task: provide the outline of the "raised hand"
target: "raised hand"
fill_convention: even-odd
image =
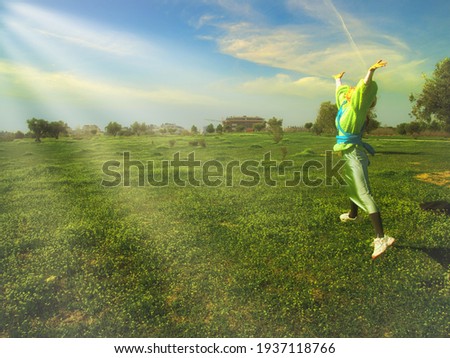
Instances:
[[[342,72],[338,74],[333,76],[334,79],[341,79],[345,73],[346,72]]]
[[[373,71],[379,68],[384,67],[387,65],[387,62],[382,60],[380,60],[378,61],[368,69],[372,71]]]

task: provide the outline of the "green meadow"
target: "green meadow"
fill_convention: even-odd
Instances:
[[[72,138],[46,139],[39,143],[26,139],[0,143],[0,253],[1,291],[0,336],[5,337],[449,337],[450,287],[449,277],[450,221],[446,214],[421,210],[420,203],[438,200],[450,201],[449,167],[450,141],[372,137],[368,140],[377,150],[369,169],[374,196],[381,209],[386,233],[398,239],[393,247],[376,260],[371,261],[373,230],[366,214],[360,223],[342,224],[338,216],[349,208],[345,190],[324,168],[327,160],[338,166],[339,156],[325,153],[333,147],[334,138],[301,133],[287,133],[278,145],[266,134],[229,134],[200,137],[100,137],[78,140]],[[207,169],[182,167],[176,173],[169,170],[168,185],[151,185],[147,178],[164,179],[164,166],[177,156],[185,161],[191,153],[198,162],[211,164]],[[123,173],[124,153],[144,166],[134,165]],[[268,152],[273,163],[269,170],[260,165]],[[243,171],[231,166],[232,162],[246,163]],[[119,185],[101,185],[118,178],[122,181]],[[176,174],[186,185],[172,181]],[[129,185],[122,185],[125,177],[130,178]],[[427,181],[416,178],[428,173]]]

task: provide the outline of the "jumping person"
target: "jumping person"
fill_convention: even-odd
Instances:
[[[341,215],[339,219],[343,222],[355,221],[358,217],[358,207],[368,213],[376,235],[372,257],[374,259],[383,253],[396,240],[384,234],[380,212],[372,196],[368,176],[368,169],[369,161],[366,151],[373,155],[375,151],[370,145],[362,141],[362,135],[367,124],[369,110],[376,105],[378,87],[376,82],[372,80],[376,69],[387,66],[387,62],[380,60],[370,67],[365,78],[360,80],[356,87],[342,85],[342,78],[345,72],[340,73],[334,76],[336,83],[336,104],[338,108],[338,113],[336,119],[336,126],[338,131],[337,142],[334,146],[334,151],[341,152],[345,162],[344,168],[345,172],[344,176],[347,184],[347,191],[350,198],[350,211]]]

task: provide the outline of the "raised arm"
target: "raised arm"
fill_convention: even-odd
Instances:
[[[365,79],[364,77],[364,82],[366,85],[371,82],[374,74],[375,70],[379,68],[384,67],[387,65],[387,62],[382,60],[380,60],[370,67],[367,73]]]
[[[346,72],[342,72],[338,74],[333,76],[334,80],[335,78],[336,84],[336,88],[337,88],[342,85],[342,80],[341,80],[343,76],[345,73]]]

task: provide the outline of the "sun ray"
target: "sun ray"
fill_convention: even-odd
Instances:
[[[52,114],[60,120],[71,119],[75,122],[96,120],[106,125],[107,120],[121,120],[151,112],[157,104],[186,105],[200,104],[204,105],[218,103],[208,95],[192,93],[191,87],[184,89],[174,89],[169,86],[154,83],[140,79],[141,85],[131,84],[125,75],[130,69],[130,60],[137,61],[143,53],[154,53],[154,47],[147,42],[126,34],[119,35],[114,41],[108,41],[115,32],[111,30],[105,30],[105,35],[95,31],[99,26],[79,20],[33,6],[20,4],[10,6],[10,13],[2,19],[12,39],[4,46],[12,59],[26,66],[22,68],[22,75],[18,68],[15,75],[19,83],[31,93],[36,100],[52,109]],[[140,62],[138,71],[143,74],[149,72],[154,73],[161,59]],[[105,79],[104,67],[110,74],[112,68],[116,69],[112,78]],[[33,80],[25,78],[33,74]],[[99,117],[92,119],[92,113]],[[174,66],[174,71],[178,71],[178,66]],[[147,118],[136,118],[141,121]]]

